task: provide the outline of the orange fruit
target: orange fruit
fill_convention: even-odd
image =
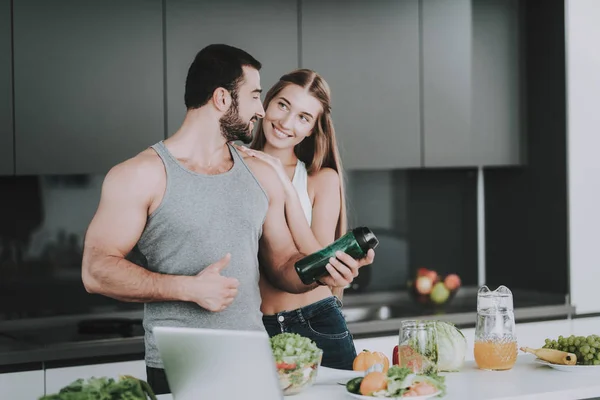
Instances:
[[[385,373],[376,371],[377,372],[372,372],[366,375],[363,379],[360,386],[360,394],[367,396],[370,396],[374,392],[387,389],[387,378]]]
[[[380,352],[371,352],[367,350],[362,350],[355,358],[353,362],[353,371],[365,371],[371,367],[376,364],[381,364],[383,367],[383,372],[386,373],[389,368],[389,360],[386,355]]]

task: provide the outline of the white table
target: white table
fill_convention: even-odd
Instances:
[[[587,399],[600,396],[600,368],[588,373],[563,372],[538,364],[533,361],[535,357],[530,355],[520,355],[514,368],[507,371],[483,371],[478,369],[473,361],[466,362],[462,371],[457,373],[442,373],[446,377],[447,393],[442,400],[570,400]],[[320,377],[315,385],[300,394],[285,397],[286,400],[351,400],[351,396],[347,396],[345,387],[336,383],[339,379],[330,376]],[[161,400],[172,400],[172,395],[157,396]],[[249,394],[248,400],[260,397]]]
[[[585,399],[595,397],[600,397],[600,368],[592,373],[582,373],[562,372],[533,362],[535,356],[527,355],[518,356],[516,367],[508,371],[483,371],[478,369],[473,361],[468,361],[462,371],[457,373],[443,373],[446,377],[447,393],[443,400],[532,400],[536,399],[555,400]],[[309,400],[326,399],[333,400],[352,399],[346,395],[343,385],[330,384],[317,384],[303,393],[292,397],[296,400]]]
[[[474,363],[472,354],[474,334],[474,329],[462,330],[467,338],[468,350],[464,368],[459,373],[446,373],[447,394],[442,400],[576,400],[600,397],[600,368],[594,369],[593,373],[563,372],[535,363],[534,356],[527,354],[519,355],[515,367],[508,371],[483,371],[478,369]],[[518,346],[541,347],[546,337],[566,336],[572,334],[579,335],[600,334],[600,317],[569,321],[567,320],[542,322],[517,325]],[[320,374],[314,386],[297,395],[286,397],[286,400],[350,400],[343,386],[336,383],[339,377]],[[397,341],[397,337],[390,337],[355,340],[357,351],[368,349],[372,351],[381,351],[390,357],[393,347]],[[161,400],[173,400],[172,396],[157,396]],[[249,394],[247,400],[258,398]]]

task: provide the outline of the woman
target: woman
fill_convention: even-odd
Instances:
[[[330,111],[330,90],[326,82],[316,72],[306,69],[298,69],[282,77],[266,94],[264,105],[265,115],[249,149],[241,148],[246,154],[262,159],[275,169],[285,189],[286,197],[286,219],[296,245],[302,253],[310,254],[328,245],[347,231],[346,212],[341,163]],[[322,365],[330,368],[351,369],[356,353],[352,337],[347,328],[341,309],[342,288],[318,287],[308,293],[294,294],[283,292],[273,287],[262,275],[260,285],[262,300],[263,321],[270,336],[285,332],[293,332],[311,338],[324,351]]]

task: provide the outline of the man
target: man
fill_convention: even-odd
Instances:
[[[105,179],[99,206],[86,234],[83,259],[82,278],[87,291],[126,301],[145,303],[144,320],[148,381],[158,394],[170,392],[152,332],[153,327],[161,325],[229,329],[264,330],[260,312],[259,267],[272,284],[285,291],[300,293],[313,289],[318,283],[336,287],[348,285],[358,273],[358,268],[373,262],[373,251],[363,260],[356,261],[346,254],[330,260],[329,276],[312,285],[303,285],[292,266],[304,256],[297,251],[285,221],[283,189],[272,168],[258,159],[244,159],[228,142],[236,140],[249,142],[254,123],[264,115],[260,94],[259,62],[243,50],[224,45],[210,45],[199,52],[189,68],[185,90],[186,117],[178,131],[172,136],[111,169]],[[144,268],[126,259],[130,253],[143,257]]]

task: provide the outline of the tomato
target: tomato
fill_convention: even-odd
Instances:
[[[292,370],[296,368],[296,363],[289,363],[281,362],[276,364],[277,369],[286,370]]]

